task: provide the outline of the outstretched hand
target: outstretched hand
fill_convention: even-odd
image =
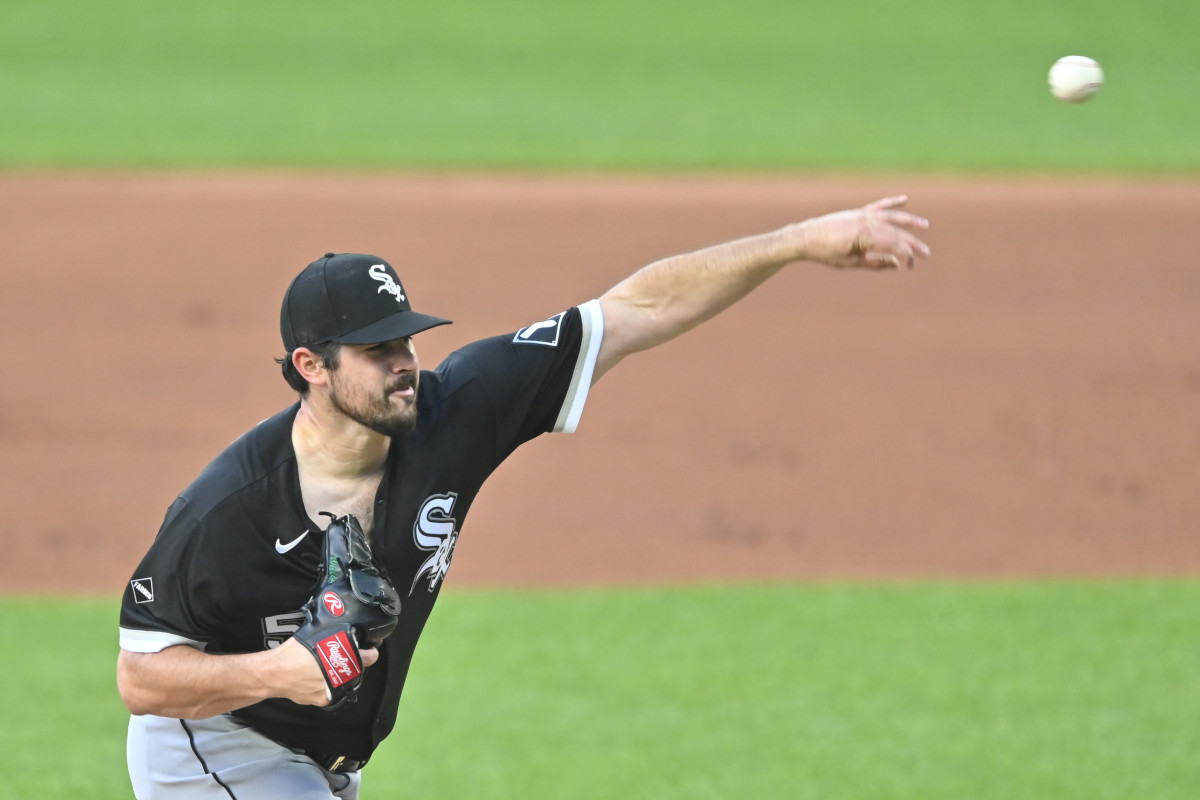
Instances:
[[[902,265],[912,268],[917,257],[928,257],[931,249],[913,233],[930,227],[927,219],[898,209],[907,202],[908,197],[902,195],[881,199],[855,210],[840,211],[798,223],[804,238],[804,258],[836,268],[897,269]]]
[[[902,266],[913,267],[917,258],[930,256],[930,249],[916,234],[930,226],[926,219],[900,209],[908,200],[907,196],[887,197],[857,209],[836,212],[768,231],[665,258],[645,266],[598,298],[604,321],[604,334],[592,377],[593,383],[626,356],[667,342],[733,305],[787,265],[798,261],[813,261],[837,268],[896,269]]]

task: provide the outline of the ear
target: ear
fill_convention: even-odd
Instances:
[[[299,346],[292,354],[291,358],[293,365],[303,378],[311,385],[324,385],[327,380],[327,371],[323,362],[317,355],[307,348]]]

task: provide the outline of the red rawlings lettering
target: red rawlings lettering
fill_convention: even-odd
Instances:
[[[362,674],[362,668],[345,632],[340,632],[316,643],[316,648],[330,684],[335,688],[339,687],[353,680]]]

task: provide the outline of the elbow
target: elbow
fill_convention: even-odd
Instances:
[[[122,699],[131,716],[141,716],[155,713],[154,710],[148,703],[139,702],[136,698],[131,698],[129,695],[122,693]]]
[[[148,692],[140,679],[140,672],[138,665],[145,655],[122,650],[118,656],[116,682],[119,696],[131,714],[137,716],[156,713],[156,709]]]
[[[693,324],[665,299],[641,298],[614,290],[600,298],[604,321],[604,334],[602,342],[602,353],[606,351],[614,361],[631,354],[649,349],[670,340]]]

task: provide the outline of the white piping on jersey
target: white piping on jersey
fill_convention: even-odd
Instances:
[[[582,340],[580,344],[580,354],[577,360],[564,402],[552,431],[557,432],[571,433],[575,432],[584,408],[590,387],[604,332],[604,322],[602,309],[598,300],[593,299],[579,307],[582,324]]]
[[[119,645],[121,649],[132,652],[143,653],[155,653],[175,645],[187,645],[202,651],[207,647],[205,643],[165,632],[137,630],[120,627]]]

